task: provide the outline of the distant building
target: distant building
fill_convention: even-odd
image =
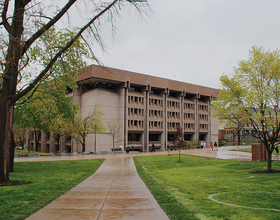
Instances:
[[[218,120],[211,118],[213,111],[211,108],[211,100],[218,95],[219,91],[215,89],[157,77],[116,69],[92,65],[84,69],[81,77],[77,82],[79,87],[69,93],[75,103],[79,103],[80,107],[79,113],[82,118],[87,116],[96,105],[101,105],[101,110],[104,114],[102,120],[105,126],[111,120],[117,120],[122,127],[122,139],[114,146],[123,146],[124,148],[133,144],[134,150],[142,147],[145,152],[154,143],[157,149],[166,149],[167,144],[176,131],[176,128],[179,124],[183,129],[185,140],[190,141],[194,140],[205,141],[208,143],[218,141]],[[102,134],[88,134],[86,141],[86,152],[105,151],[111,151],[112,147],[112,139],[107,133]],[[40,144],[40,150],[44,152],[56,152],[58,148],[54,139],[50,136],[41,135]],[[62,151],[69,152],[81,152],[81,146],[72,138],[63,138],[61,141]]]

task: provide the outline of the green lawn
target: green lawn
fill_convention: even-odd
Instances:
[[[251,162],[224,160],[187,156],[183,155],[181,159],[185,162],[178,163],[178,155],[172,155],[170,156],[161,156],[135,157],[134,160],[139,174],[151,191],[161,206],[169,216],[171,220],[194,219],[208,219],[212,220],[225,219],[256,219],[260,220],[275,219],[280,219],[280,173],[268,174],[257,174],[249,172],[260,170],[264,170],[266,166],[266,161],[258,162]],[[280,165],[279,161],[273,161],[273,169],[280,169]]]
[[[240,149],[242,148],[239,149],[237,148],[232,151],[239,151],[251,153],[252,152],[251,148],[246,148]],[[272,154],[276,154],[276,153],[275,149],[272,153]]]
[[[15,173],[10,173],[10,181],[32,182],[32,184],[16,186],[0,186],[0,219],[3,220],[16,220],[14,219],[22,220],[34,213],[79,183],[94,173],[103,162],[105,160],[81,160],[77,161],[66,161],[44,162],[20,163],[15,163]]]
[[[252,152],[251,148],[241,148],[243,149],[239,148],[237,148],[232,151],[238,151],[251,153]]]

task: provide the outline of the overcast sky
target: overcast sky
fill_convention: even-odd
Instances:
[[[108,32],[105,32],[103,36],[107,49],[107,55],[97,50],[96,54],[105,66],[171,79],[214,88],[219,88],[220,84],[219,79],[222,74],[228,74],[232,72],[234,66],[237,66],[238,61],[247,59],[249,50],[253,45],[262,46],[267,50],[269,49],[273,50],[279,48],[280,36],[280,0],[191,0],[149,0],[153,12],[152,16],[140,19],[136,12],[131,13],[121,12],[121,18],[117,19],[116,25],[118,29],[115,39],[113,40]]]

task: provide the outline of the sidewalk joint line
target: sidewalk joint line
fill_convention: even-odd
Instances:
[[[115,173],[112,179],[112,181],[110,185],[107,193],[103,202],[102,206],[98,215],[97,220],[99,219],[101,214],[106,201],[110,190],[114,180],[116,174]]]

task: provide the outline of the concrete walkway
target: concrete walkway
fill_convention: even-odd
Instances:
[[[15,162],[49,161],[58,160],[73,160],[92,159],[105,158],[106,160],[94,174],[55,200],[45,207],[29,217],[28,220],[61,219],[82,219],[107,220],[111,219],[136,220],[165,220],[169,219],[168,217],[158,204],[146,186],[138,175],[133,160],[133,156],[163,155],[167,155],[166,151],[152,153],[147,153],[131,152],[127,154],[101,155],[68,156],[52,157],[22,158],[15,158]],[[218,158],[223,159],[251,160],[251,154],[245,152],[233,151],[237,147],[222,147],[217,151],[210,151],[209,148],[205,150],[200,149],[188,150],[183,150],[182,154],[197,156]],[[178,154],[178,151],[171,151],[171,154]],[[238,148],[249,148],[242,146]]]
[[[168,220],[169,218],[161,208],[137,173],[133,160],[133,156],[123,155],[110,156],[106,160],[94,174],[55,200],[45,207],[29,217],[28,220],[42,220],[59,219],[72,220],[81,219],[104,220],[114,219],[133,220]]]

